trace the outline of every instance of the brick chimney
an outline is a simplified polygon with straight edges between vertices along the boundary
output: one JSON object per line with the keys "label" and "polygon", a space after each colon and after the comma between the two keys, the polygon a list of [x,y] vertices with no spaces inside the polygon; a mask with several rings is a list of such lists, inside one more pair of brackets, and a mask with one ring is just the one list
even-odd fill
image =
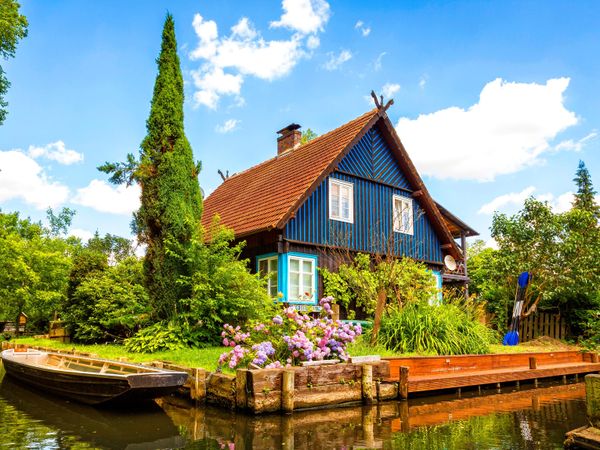
{"label": "brick chimney", "polygon": [[282,129],[277,132],[280,135],[277,139],[277,154],[280,155],[284,153],[292,150],[296,148],[300,145],[301,141],[302,134],[300,130],[301,126],[293,123]]}

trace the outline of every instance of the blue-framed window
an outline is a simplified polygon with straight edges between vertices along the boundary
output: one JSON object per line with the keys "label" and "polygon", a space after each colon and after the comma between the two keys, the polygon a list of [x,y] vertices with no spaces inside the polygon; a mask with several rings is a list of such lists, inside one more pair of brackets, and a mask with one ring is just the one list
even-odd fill
{"label": "blue-framed window", "polygon": [[266,288],[269,295],[273,298],[278,297],[279,290],[279,256],[274,252],[273,254],[263,255],[257,258],[257,272],[266,277],[267,284]]}
{"label": "blue-framed window", "polygon": [[287,276],[288,280],[287,287],[287,301],[291,303],[316,303],[317,295],[317,257],[312,255],[291,253],[287,254]]}
{"label": "blue-framed window", "polygon": [[315,255],[295,252],[280,254],[274,253],[257,256],[256,268],[259,273],[267,276],[267,288],[270,296],[287,303],[313,305],[317,304],[318,296],[318,257]]}

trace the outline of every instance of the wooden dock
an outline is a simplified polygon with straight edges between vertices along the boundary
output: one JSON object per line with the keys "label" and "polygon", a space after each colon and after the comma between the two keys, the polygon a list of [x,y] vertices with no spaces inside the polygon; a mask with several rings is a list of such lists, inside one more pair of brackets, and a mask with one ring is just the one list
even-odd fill
{"label": "wooden dock", "polygon": [[573,351],[508,354],[417,357],[393,358],[383,358],[390,363],[391,379],[400,382],[400,397],[406,398],[411,394],[488,385],[500,387],[502,383],[519,383],[523,381],[532,381],[536,384],[539,379],[558,377],[577,376],[589,373],[600,372],[600,365],[598,354]]}
{"label": "wooden dock", "polygon": [[[577,351],[531,353],[479,355],[384,358],[371,360],[356,359],[361,362],[318,366],[295,367],[287,369],[264,369],[256,370],[238,369],[235,375],[210,372],[200,368],[187,368],[160,361],[145,364],[153,367],[173,369],[187,372],[189,377],[181,393],[186,398],[231,409],[246,410],[256,414],[280,411],[288,412],[314,408],[337,408],[350,403],[372,404],[395,399],[406,399],[421,394],[431,395],[439,391],[477,387],[492,385],[499,389],[503,383],[517,383],[529,380],[537,387],[537,380],[560,377],[566,382],[568,376],[578,377],[584,374],[600,372],[599,354],[595,353],[585,353]],[[23,344],[3,342],[2,349]],[[58,353],[88,355],[64,350]],[[48,351],[53,350],[34,346],[37,350]]]}

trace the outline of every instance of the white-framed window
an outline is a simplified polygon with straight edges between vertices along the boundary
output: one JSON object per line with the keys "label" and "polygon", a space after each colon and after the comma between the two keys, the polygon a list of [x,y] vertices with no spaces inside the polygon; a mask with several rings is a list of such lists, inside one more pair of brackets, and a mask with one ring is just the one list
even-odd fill
{"label": "white-framed window", "polygon": [[413,202],[410,198],[394,195],[393,198],[393,231],[413,235]]}
{"label": "white-framed window", "polygon": [[353,207],[354,200],[353,191],[353,184],[348,182],[330,178],[329,181],[329,219],[353,223],[354,214]]}
{"label": "white-framed window", "polygon": [[278,256],[269,256],[271,257],[258,258],[258,269],[260,274],[267,277],[267,291],[270,296],[274,298],[278,296]]}
{"label": "white-framed window", "polygon": [[289,280],[288,293],[288,301],[313,301],[315,296],[315,259],[311,258],[305,258],[297,256],[289,256],[288,263]]}

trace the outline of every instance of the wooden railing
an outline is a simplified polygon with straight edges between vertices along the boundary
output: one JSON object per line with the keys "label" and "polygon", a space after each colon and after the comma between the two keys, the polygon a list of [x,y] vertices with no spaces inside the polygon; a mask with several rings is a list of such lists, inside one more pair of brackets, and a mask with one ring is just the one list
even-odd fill
{"label": "wooden railing", "polygon": [[556,339],[565,339],[568,331],[567,325],[565,319],[558,314],[545,313],[539,312],[531,315],[523,319],[522,320],[519,326],[519,336],[520,342],[526,342],[542,336],[547,336]]}

